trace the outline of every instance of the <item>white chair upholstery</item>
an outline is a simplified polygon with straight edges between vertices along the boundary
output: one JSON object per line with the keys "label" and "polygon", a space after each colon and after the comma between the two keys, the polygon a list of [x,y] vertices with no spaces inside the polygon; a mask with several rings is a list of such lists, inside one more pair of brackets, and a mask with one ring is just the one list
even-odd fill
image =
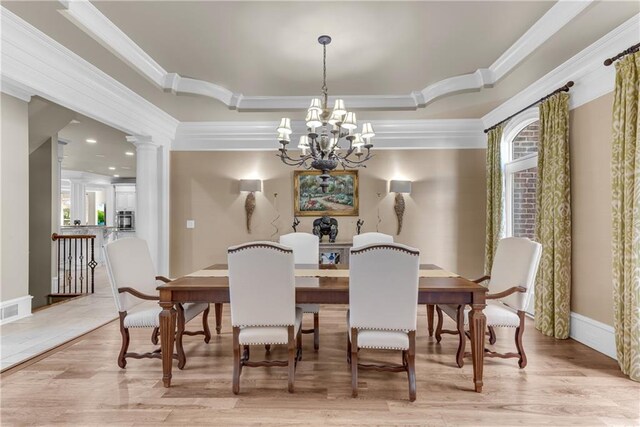
{"label": "white chair upholstery", "polygon": [[[519,357],[519,367],[524,368],[527,362],[522,342],[522,337],[525,324],[525,311],[530,301],[542,252],[542,246],[538,243],[525,238],[509,237],[500,240],[496,251],[488,284],[487,306],[484,310],[487,326],[489,330],[490,344],[494,344],[496,339],[494,328],[499,327],[515,328],[517,352],[504,355],[491,351],[486,351],[485,355],[489,357]],[[459,336],[459,344],[456,359],[459,367],[463,366],[464,351],[466,339],[464,332],[469,321],[468,316],[470,311],[469,307],[450,305],[438,305],[437,310],[439,319],[436,334],[436,340],[440,342],[442,333],[454,334]],[[458,322],[456,331],[442,329],[442,311]],[[515,288],[524,288],[525,291],[509,292]],[[509,294],[502,297],[497,296],[503,293]]]}
{"label": "white chair upholstery", "polygon": [[[160,353],[151,353],[139,354],[127,352],[129,341],[129,328],[154,328],[151,339],[154,344],[158,343],[159,315],[162,309],[155,303],[147,300],[159,300],[159,294],[156,288],[160,282],[156,278],[154,267],[146,241],[138,238],[124,238],[104,245],[104,252],[107,271],[115,301],[116,307],[120,315],[120,323],[122,338],[122,348],[117,362],[121,368],[126,367],[126,357],[136,357],[157,358]],[[176,347],[179,361],[178,366],[181,370],[187,361],[182,345],[182,340],[184,333],[184,325],[199,314],[203,312],[203,331],[189,332],[190,335],[200,334],[204,335],[205,342],[209,342],[210,336],[207,320],[209,309],[209,303],[187,303],[178,306],[179,316],[176,337]],[[133,295],[132,291],[139,294],[139,296]],[[123,290],[128,287],[133,291]]]}
{"label": "white chair upholstery", "polygon": [[[348,342],[352,372],[352,395],[357,397],[357,385],[358,367],[397,371],[401,369],[409,373],[410,399],[415,401],[415,335],[417,320],[418,288],[419,282],[419,250],[395,243],[377,243],[351,249],[350,256],[349,300],[350,308],[348,314]],[[358,365],[358,352],[360,348],[403,350],[403,364],[394,366]]]}
{"label": "white chair upholstery", "polygon": [[376,244],[393,243],[394,241],[393,236],[382,233],[374,232],[367,232],[353,237],[353,248],[356,248],[372,244]]}
{"label": "white chair upholstery", "polygon": [[[293,249],[295,264],[308,264],[317,265],[319,260],[319,240],[318,236],[309,233],[297,232],[280,236],[279,242],[283,245]],[[308,277],[295,277],[296,287],[319,287],[319,279]],[[304,313],[319,313],[319,304],[301,304],[297,306],[302,309]]]}
{"label": "white chair upholstery", "polygon": [[[296,362],[300,355],[300,341],[302,310],[295,306],[294,252],[290,247],[271,242],[254,242],[228,248],[229,283],[231,314],[233,334],[234,368],[232,389],[235,395],[239,393],[240,385],[240,374],[243,366],[288,366],[289,391],[293,393],[293,385]],[[277,361],[249,362],[249,345],[257,344],[267,345],[278,344],[288,344],[289,356],[287,361]],[[240,356],[240,347],[244,347],[244,356]],[[296,343],[298,351],[296,357]]]}

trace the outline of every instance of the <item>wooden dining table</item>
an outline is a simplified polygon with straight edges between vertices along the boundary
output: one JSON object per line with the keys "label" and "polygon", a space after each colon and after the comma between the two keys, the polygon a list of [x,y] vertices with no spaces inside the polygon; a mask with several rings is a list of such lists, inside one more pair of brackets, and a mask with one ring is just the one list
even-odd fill
{"label": "wooden dining table", "polygon": [[[438,266],[431,264],[421,264],[420,269],[422,274],[419,280],[418,303],[430,306],[438,304],[470,305],[469,326],[473,367],[473,383],[476,392],[482,392],[486,318],[483,311],[486,306],[486,296],[487,288],[462,277],[452,274],[448,275]],[[179,303],[194,302],[203,302],[219,304],[230,302],[228,272],[226,264],[218,264],[158,286],[160,297],[159,304],[162,309],[160,313],[160,329],[163,378],[164,387],[170,387],[171,383],[177,313],[175,305]],[[319,287],[296,287],[296,304],[349,304],[349,289],[348,266],[340,265],[316,266],[308,265],[296,265],[296,277],[319,277]],[[260,272],[256,270],[256,281],[259,282]]]}

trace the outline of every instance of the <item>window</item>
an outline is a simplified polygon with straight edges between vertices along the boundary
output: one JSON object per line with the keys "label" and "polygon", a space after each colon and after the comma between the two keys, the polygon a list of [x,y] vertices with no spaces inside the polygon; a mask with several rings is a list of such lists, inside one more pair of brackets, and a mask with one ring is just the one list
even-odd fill
{"label": "window", "polygon": [[[507,237],[525,237],[534,240],[535,236],[537,180],[538,168],[537,164],[538,160],[539,124],[537,109],[531,109],[519,117],[514,118],[507,126],[503,135],[502,152],[504,160],[505,216],[504,230]],[[534,315],[534,298],[532,297],[526,311],[530,314]]]}

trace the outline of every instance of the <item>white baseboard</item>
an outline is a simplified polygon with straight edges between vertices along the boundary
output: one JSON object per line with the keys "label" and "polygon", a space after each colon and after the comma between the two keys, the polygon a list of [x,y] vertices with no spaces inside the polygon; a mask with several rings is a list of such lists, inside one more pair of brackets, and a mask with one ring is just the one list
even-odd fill
{"label": "white baseboard", "polygon": [[570,333],[571,338],[612,358],[617,361],[614,328],[610,326],[574,312],[571,312]]}
{"label": "white baseboard", "polygon": [[12,322],[16,320],[31,316],[31,300],[34,298],[30,294],[22,297],[0,302],[0,325]]}

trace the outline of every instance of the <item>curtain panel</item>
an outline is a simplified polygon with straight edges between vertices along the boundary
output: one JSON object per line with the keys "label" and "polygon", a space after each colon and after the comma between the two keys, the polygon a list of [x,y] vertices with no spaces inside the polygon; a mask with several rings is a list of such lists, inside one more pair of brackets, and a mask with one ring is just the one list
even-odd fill
{"label": "curtain panel", "polygon": [[535,230],[536,240],[542,244],[542,256],[535,286],[535,327],[546,335],[565,340],[569,335],[571,272],[571,229],[569,131],[569,94],[559,93],[549,98],[540,105],[540,128],[538,154],[537,211]]}
{"label": "curtain panel", "polygon": [[614,323],[617,357],[621,370],[633,380],[640,381],[640,151],[638,140],[640,133],[640,123],[638,113],[640,77],[640,53],[635,53],[624,58],[616,64],[616,79],[613,110],[612,173],[612,221],[613,239],[612,243],[614,306]]}
{"label": "curtain panel", "polygon": [[503,212],[503,187],[501,157],[501,144],[503,129],[501,124],[488,132],[487,137],[486,170],[487,190],[486,195],[486,232],[485,255],[485,264],[484,266],[485,274],[490,274],[497,245],[502,234]]}

